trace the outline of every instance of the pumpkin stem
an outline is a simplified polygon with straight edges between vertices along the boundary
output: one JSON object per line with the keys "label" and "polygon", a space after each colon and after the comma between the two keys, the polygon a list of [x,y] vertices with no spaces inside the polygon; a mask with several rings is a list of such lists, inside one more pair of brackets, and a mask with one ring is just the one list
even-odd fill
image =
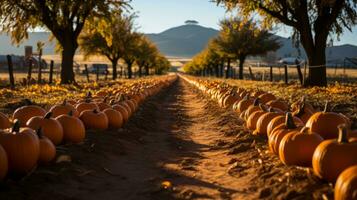
{"label": "pumpkin stem", "polygon": [[70,110],[68,114],[69,116],[73,116],[73,110]]}
{"label": "pumpkin stem", "polygon": [[289,111],[286,115],[285,121],[285,125],[287,129],[293,129],[297,128],[295,124],[291,113]]}
{"label": "pumpkin stem", "polygon": [[327,112],[328,109],[329,103],[330,102],[326,101],[323,112]]}
{"label": "pumpkin stem", "polygon": [[67,103],[67,99],[64,99],[62,103],[62,106],[65,106]]}
{"label": "pumpkin stem", "polygon": [[92,98],[92,94],[89,90],[86,95],[86,98]]}
{"label": "pumpkin stem", "polygon": [[338,140],[339,143],[348,143],[347,128],[346,124],[340,124],[338,127],[339,131],[339,135]]}
{"label": "pumpkin stem", "polygon": [[52,112],[48,112],[44,117],[44,119],[50,119],[52,116]]}
{"label": "pumpkin stem", "polygon": [[14,133],[18,133],[20,130],[20,120],[16,119],[13,125],[11,132]]}
{"label": "pumpkin stem", "polygon": [[25,98],[24,100],[25,104],[29,106],[29,105],[33,105],[32,101],[29,99]]}
{"label": "pumpkin stem", "polygon": [[248,100],[250,95],[248,92],[244,97],[243,100]]}
{"label": "pumpkin stem", "polygon": [[94,108],[93,113],[97,114],[99,112],[97,111],[99,110],[95,109]]}
{"label": "pumpkin stem", "polygon": [[254,101],[253,105],[256,106],[258,106],[260,103],[260,98],[256,98]]}
{"label": "pumpkin stem", "polygon": [[108,99],[108,96],[107,96],[103,99],[103,103],[106,103]]}
{"label": "pumpkin stem", "polygon": [[301,117],[304,113],[305,115],[305,102],[302,103],[302,104],[298,106],[298,110],[296,114],[294,114],[294,116]]}
{"label": "pumpkin stem", "polygon": [[263,111],[267,111],[265,107],[264,108],[263,104],[259,104],[260,109]]}

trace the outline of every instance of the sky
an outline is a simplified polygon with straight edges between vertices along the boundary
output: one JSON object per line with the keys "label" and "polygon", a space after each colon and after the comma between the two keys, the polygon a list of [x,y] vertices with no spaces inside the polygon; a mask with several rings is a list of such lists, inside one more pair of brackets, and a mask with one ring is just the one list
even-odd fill
{"label": "sky", "polygon": [[[159,33],[167,29],[178,26],[183,25],[186,20],[197,20],[202,26],[215,28],[219,30],[218,21],[228,15],[223,7],[217,5],[209,0],[132,0],[131,6],[133,7],[133,11],[137,13],[138,17],[136,21],[140,31],[146,33]],[[348,44],[352,44],[357,45],[357,27],[354,27],[353,33],[346,31],[344,35],[340,39],[342,40],[333,42],[335,45]],[[286,37],[290,36],[289,28],[282,27],[277,33],[278,35]]]}

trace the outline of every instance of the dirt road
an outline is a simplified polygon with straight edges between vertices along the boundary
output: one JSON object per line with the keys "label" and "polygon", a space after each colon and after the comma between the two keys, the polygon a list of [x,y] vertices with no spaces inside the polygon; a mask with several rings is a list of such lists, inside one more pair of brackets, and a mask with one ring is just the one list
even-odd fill
{"label": "dirt road", "polygon": [[314,177],[309,170],[282,166],[276,157],[269,153],[264,139],[254,137],[245,130],[241,120],[231,111],[226,111],[218,107],[215,102],[209,100],[187,83],[180,79],[167,90],[147,101],[124,128],[115,132],[93,132],[89,133],[85,143],[81,145],[71,145],[59,147],[58,152],[62,155],[59,163],[41,167],[33,173],[19,181],[8,180],[0,185],[0,199],[74,199],[100,199],[104,200],[119,199],[257,199],[319,199],[331,197],[332,193],[329,185],[321,182]]}

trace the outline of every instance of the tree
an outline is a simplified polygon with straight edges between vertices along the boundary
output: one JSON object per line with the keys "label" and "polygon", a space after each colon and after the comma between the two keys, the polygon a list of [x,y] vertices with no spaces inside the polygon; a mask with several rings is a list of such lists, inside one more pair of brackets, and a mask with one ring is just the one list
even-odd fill
{"label": "tree", "polygon": [[305,50],[308,58],[309,68],[309,76],[307,82],[308,85],[313,86],[324,86],[327,84],[326,75],[326,56],[325,52],[327,45],[327,41],[330,34],[337,34],[337,36],[343,33],[345,27],[346,28],[351,31],[352,27],[357,24],[357,1],[343,0],[293,0],[289,1],[281,0],[274,1],[252,0],[215,0],[218,4],[222,3],[225,4],[228,9],[238,8],[240,14],[247,17],[254,13],[259,13],[263,20],[263,25],[267,26],[271,26],[278,23],[282,23],[293,28],[294,29],[293,36],[296,41],[300,41]]}
{"label": "tree", "polygon": [[136,62],[139,68],[139,76],[140,78],[143,74],[142,70],[145,66],[146,75],[149,75],[149,67],[153,65],[157,56],[159,53],[159,52],[158,48],[154,45],[152,41],[149,40],[146,36],[142,36],[139,41],[138,43],[138,47],[135,54],[136,56]]}
{"label": "tree", "polygon": [[135,30],[131,30],[131,31],[121,37],[119,41],[123,46],[124,48],[123,57],[122,57],[125,62],[127,66],[128,74],[128,78],[131,79],[132,77],[132,67],[135,61],[136,61],[140,38],[143,37],[142,34],[139,33],[134,31]]}
{"label": "tree", "polygon": [[40,0],[3,0],[0,5],[0,17],[3,30],[11,34],[14,42],[18,43],[28,37],[28,31],[30,28],[41,27],[45,27],[50,31],[60,44],[62,48],[62,58],[61,81],[62,84],[75,83],[75,78],[73,70],[73,61],[75,53],[78,47],[78,42],[77,40],[83,28],[85,23],[88,18],[95,15],[97,16],[110,15],[110,10],[119,10],[124,6],[129,4],[123,0]]}
{"label": "tree", "polygon": [[234,58],[239,60],[239,79],[243,79],[243,69],[244,63],[247,57],[250,56],[264,55],[270,51],[274,51],[280,48],[280,44],[277,42],[277,38],[273,38],[271,33],[267,30],[258,28],[257,24],[251,20],[243,20],[238,17],[227,19],[220,21],[221,30],[218,36],[215,40],[220,51],[229,56],[229,58]]}
{"label": "tree", "polygon": [[113,69],[113,80],[117,79],[117,67],[118,61],[125,53],[125,47],[122,39],[129,37],[127,35],[132,33],[135,15],[131,15],[127,16],[118,12],[116,12],[111,15],[107,17],[100,17],[102,18],[95,17],[89,20],[83,32],[80,37],[80,49],[84,52],[85,56],[96,55],[103,55],[111,61]]}

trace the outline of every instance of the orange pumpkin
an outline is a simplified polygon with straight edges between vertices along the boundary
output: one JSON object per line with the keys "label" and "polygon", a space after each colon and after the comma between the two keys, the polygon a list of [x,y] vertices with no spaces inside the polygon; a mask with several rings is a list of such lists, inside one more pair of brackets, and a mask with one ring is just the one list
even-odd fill
{"label": "orange pumpkin", "polygon": [[62,126],[63,128],[63,140],[69,143],[79,143],[83,141],[85,137],[85,129],[84,125],[80,119],[76,117],[73,116],[71,112],[68,114],[62,115],[57,117],[56,120],[58,120]]}
{"label": "orange pumpkin", "polygon": [[129,114],[126,107],[123,106],[119,104],[115,104],[117,105],[113,105],[113,109],[114,109],[120,112],[123,118],[124,123],[128,121],[129,119]]}
{"label": "orange pumpkin", "polygon": [[262,104],[265,104],[271,101],[276,100],[276,98],[273,94],[269,93],[265,93],[259,96],[259,97]]}
{"label": "orange pumpkin", "polygon": [[357,200],[357,165],[355,165],[348,168],[341,173],[338,178],[335,185],[335,190],[334,194],[335,200]]}
{"label": "orange pumpkin", "polygon": [[64,114],[69,114],[67,113],[72,112],[75,117],[78,117],[79,115],[79,113],[72,104],[68,103],[67,99],[66,101],[65,99],[62,104],[52,106],[49,111],[50,112],[52,113],[52,117],[56,118],[57,117]]}
{"label": "orange pumpkin", "polygon": [[337,113],[331,112],[327,112],[327,103],[323,112],[318,112],[312,115],[308,121],[307,120],[306,127],[310,127],[310,131],[320,134],[324,139],[332,139],[337,138],[339,133],[338,126],[342,124],[346,124],[350,125],[350,121],[344,115]]}
{"label": "orange pumpkin", "polygon": [[306,101],[306,97],[304,95],[301,99],[295,102],[291,105],[292,112],[294,112],[298,110],[302,107],[303,104],[305,108],[306,109],[314,113],[316,112],[315,108],[309,103]]}
{"label": "orange pumpkin", "polygon": [[249,97],[248,95],[244,97],[244,99],[239,102],[237,106],[236,112],[239,113],[243,112],[244,111],[250,107],[248,106],[252,106],[250,105],[254,104],[254,99],[250,98]]}
{"label": "orange pumpkin", "polygon": [[303,122],[305,125],[307,122],[314,113],[315,112],[306,107],[305,103],[304,103],[300,105],[299,105],[295,111],[293,112],[293,116],[300,118]]}
{"label": "orange pumpkin", "polygon": [[59,145],[62,142],[63,138],[63,128],[61,124],[55,119],[51,118],[53,113],[49,112],[43,117],[36,116],[29,119],[26,125],[30,128],[34,130],[37,130],[41,128],[41,131],[46,138],[50,139],[55,145]]}
{"label": "orange pumpkin", "polygon": [[260,111],[257,111],[251,114],[248,118],[246,122],[246,124],[247,128],[253,131],[256,129],[258,119],[264,114],[267,113],[262,106]]}
{"label": "orange pumpkin", "polygon": [[37,134],[39,138],[40,151],[39,156],[39,162],[45,164],[50,162],[55,159],[56,153],[56,148],[52,142],[46,137],[42,134],[41,127],[37,132]]}
{"label": "orange pumpkin", "polygon": [[284,114],[283,113],[273,112],[275,111],[271,111],[264,114],[259,118],[257,122],[256,129],[254,132],[255,135],[266,136],[267,136],[267,129],[268,125],[271,121],[272,120],[276,117],[280,116],[284,116]]}
{"label": "orange pumpkin", "polygon": [[114,129],[118,129],[122,127],[123,123],[123,118],[120,112],[111,108],[108,108],[103,111],[106,115],[108,119],[109,127],[109,128]]}
{"label": "orange pumpkin", "polygon": [[282,138],[286,135],[290,133],[294,134],[298,133],[301,129],[303,127],[297,127],[294,122],[291,113],[287,113],[286,115],[285,124],[279,126],[274,129],[271,134],[268,141],[270,151],[275,154],[278,155],[279,155],[279,148]]}
{"label": "orange pumpkin", "polygon": [[8,160],[7,155],[3,147],[0,144],[0,181],[6,177],[8,170]]}
{"label": "orange pumpkin", "polygon": [[339,136],[338,140],[334,139],[323,141],[316,149],[313,156],[313,168],[314,172],[317,176],[326,180],[330,182],[335,182],[337,178],[343,171],[349,167],[357,164],[357,142],[349,142],[347,135],[347,128],[345,124],[339,126]]}
{"label": "orange pumpkin", "polygon": [[[268,138],[270,137],[273,130],[277,127],[281,125],[285,124],[286,116],[278,116],[276,117],[270,121],[267,127],[267,134]],[[295,124],[299,127],[299,126],[303,126],[304,124],[299,118],[295,117],[293,117],[293,120]]]}
{"label": "orange pumpkin", "polygon": [[90,100],[86,100],[85,102],[78,103],[75,108],[76,108],[80,115],[83,111],[92,110],[90,111],[97,109],[95,110],[99,110],[99,108],[96,103],[91,102]]}
{"label": "orange pumpkin", "polygon": [[118,104],[123,106],[124,108],[125,106],[126,111],[127,110],[129,117],[133,114],[134,111],[132,109],[128,104],[127,101],[123,101]]}
{"label": "orange pumpkin", "polygon": [[111,106],[107,103],[105,102],[107,102],[107,98],[105,98],[102,102],[98,103],[97,104],[98,107],[100,111],[102,111],[106,109],[111,108]]}
{"label": "orange pumpkin", "polygon": [[259,98],[258,98],[256,99],[255,99],[253,104],[251,105],[245,110],[244,111],[245,114],[243,116],[245,117],[241,118],[247,120],[249,116],[253,113],[257,111],[260,111],[262,106],[263,107],[265,106],[260,104]]}
{"label": "orange pumpkin", "polygon": [[308,167],[312,167],[312,159],[314,152],[317,147],[323,140],[321,136],[315,133],[309,131],[308,127],[304,127],[299,133],[292,132],[285,135],[282,139],[280,143],[279,150],[279,155],[280,159],[284,164],[289,165],[294,165]]}
{"label": "orange pumpkin", "polygon": [[35,131],[29,128],[24,128],[20,130],[20,121],[16,120],[12,129],[8,131],[9,130],[0,131],[0,145],[5,149],[8,159],[9,167],[9,171],[20,174],[25,174],[32,170],[35,166],[36,167],[39,156],[39,152],[40,150],[38,137],[36,135]]}
{"label": "orange pumpkin", "polygon": [[109,128],[108,127],[109,124],[107,116],[102,112],[100,112],[96,110],[86,110],[81,113],[79,118],[80,118],[87,129],[101,130],[105,130]]}
{"label": "orange pumpkin", "polygon": [[11,127],[11,123],[8,117],[4,114],[0,112],[0,129],[6,129]]}
{"label": "orange pumpkin", "polygon": [[285,101],[279,100],[275,99],[277,100],[272,100],[266,103],[268,104],[265,105],[275,108],[277,108],[283,111],[287,111],[289,110],[289,106]]}
{"label": "orange pumpkin", "polygon": [[16,120],[16,119],[20,121],[20,125],[23,127],[26,126],[27,121],[32,117],[37,116],[43,116],[46,114],[46,110],[36,105],[26,105],[28,106],[23,106],[15,110],[13,114],[13,119]]}

